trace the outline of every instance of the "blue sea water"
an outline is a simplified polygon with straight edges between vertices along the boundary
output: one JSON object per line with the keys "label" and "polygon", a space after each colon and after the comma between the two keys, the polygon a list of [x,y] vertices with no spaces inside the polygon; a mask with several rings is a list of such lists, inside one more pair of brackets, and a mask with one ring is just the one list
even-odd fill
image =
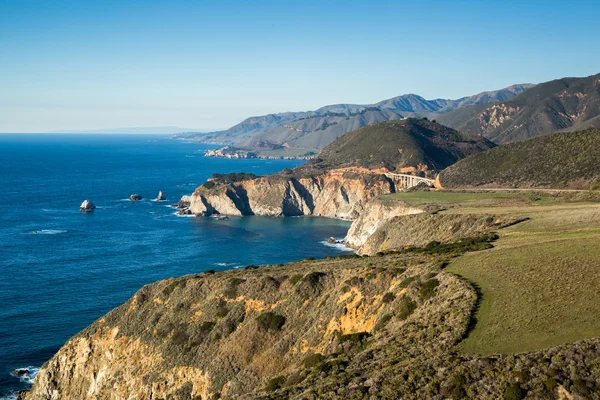
{"label": "blue sea water", "polygon": [[[17,368],[41,366],[73,335],[113,308],[124,302],[143,285],[158,280],[212,269],[219,270],[254,264],[281,263],[312,256],[319,257],[338,254],[343,250],[326,244],[327,237],[344,237],[349,225],[346,221],[317,218],[289,218],[235,217],[223,222],[210,218],[176,216],[170,205],[191,192],[215,172],[245,171],[260,175],[298,166],[299,161],[205,159],[202,154],[208,146],[180,141],[165,136],[127,135],[0,135],[0,399],[14,397],[15,391],[29,387],[28,381],[10,375]],[[77,209],[84,199],[92,199],[98,208],[93,213],[82,213]],[[167,195],[168,202],[153,202],[160,189]],[[132,193],[139,193],[145,198],[139,202],[125,200]]]}

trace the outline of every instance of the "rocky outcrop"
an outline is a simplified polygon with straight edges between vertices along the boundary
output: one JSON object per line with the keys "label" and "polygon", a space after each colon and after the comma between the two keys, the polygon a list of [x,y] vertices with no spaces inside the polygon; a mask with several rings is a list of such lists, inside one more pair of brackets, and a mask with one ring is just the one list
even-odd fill
{"label": "rocky outcrop", "polygon": [[414,214],[419,214],[425,212],[425,208],[413,206],[401,202],[390,200],[374,199],[366,205],[365,209],[358,219],[353,222],[349,230],[345,239],[346,246],[359,250],[359,251],[368,239],[389,220],[397,216],[409,215]]}
{"label": "rocky outcrop", "polygon": [[201,185],[190,198],[190,208],[192,213],[199,215],[223,214],[228,215],[298,216],[305,215],[350,219],[355,219],[360,215],[366,202],[374,198],[397,190],[397,182],[383,174],[340,170],[333,170],[320,175],[304,177],[288,177],[284,175],[269,176],[207,188]]}
{"label": "rocky outcrop", "polygon": [[143,197],[141,195],[137,194],[133,194],[129,196],[129,200],[134,201],[139,201],[143,199]]}
{"label": "rocky outcrop", "polygon": [[166,201],[167,199],[165,194],[161,191],[160,190],[155,200],[158,201]]}
{"label": "rocky outcrop", "polygon": [[396,216],[382,222],[377,229],[358,248],[358,254],[373,255],[379,252],[394,250],[399,250],[409,247],[421,247],[433,242],[446,243],[456,242],[468,238],[475,238],[489,232],[496,231],[517,222],[517,218],[507,215],[496,216],[491,215],[457,214],[441,214],[422,213],[409,215]]}
{"label": "rocky outcrop", "polygon": [[88,200],[84,200],[80,206],[80,210],[84,212],[89,212],[93,211],[96,207],[94,203],[92,201]]}
{"label": "rocky outcrop", "polygon": [[440,208],[434,204],[412,205],[397,200],[385,199],[374,199],[366,204],[364,211],[352,224],[345,239],[345,244],[349,247],[356,249],[358,254],[365,255],[373,255],[379,252],[394,250],[400,250],[407,247],[420,247],[434,241],[442,243],[447,243],[470,237],[473,237],[511,225],[518,221],[515,217],[508,215],[497,216],[488,214],[439,214]]}

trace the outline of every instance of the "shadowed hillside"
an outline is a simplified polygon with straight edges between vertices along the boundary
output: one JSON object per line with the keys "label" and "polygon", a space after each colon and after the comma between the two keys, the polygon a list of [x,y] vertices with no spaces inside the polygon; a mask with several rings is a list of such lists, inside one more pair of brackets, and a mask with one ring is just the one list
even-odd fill
{"label": "shadowed hillside", "polygon": [[484,151],[494,146],[491,142],[484,138],[476,135],[462,133],[425,119],[408,119],[399,121],[388,121],[358,129],[339,138],[322,150],[318,157],[306,165],[297,169],[301,171],[320,170],[342,168],[351,168],[384,169],[397,172],[410,172],[440,170],[471,154]]}
{"label": "shadowed hillside", "polygon": [[439,178],[442,186],[451,188],[480,186],[518,188],[523,187],[588,189],[597,187],[600,180],[600,129],[591,129],[581,132],[564,132],[520,142],[511,143],[499,146],[484,153],[472,155],[442,171]]}

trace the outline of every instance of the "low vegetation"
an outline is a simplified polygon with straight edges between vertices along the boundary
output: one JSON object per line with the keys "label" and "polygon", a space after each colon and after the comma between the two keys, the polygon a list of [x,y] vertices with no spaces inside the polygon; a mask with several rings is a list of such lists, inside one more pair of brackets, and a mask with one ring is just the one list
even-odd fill
{"label": "low vegetation", "polygon": [[524,141],[505,144],[480,154],[475,154],[456,163],[440,173],[440,183],[447,188],[476,187],[481,186],[505,188],[540,188],[579,189],[590,190],[600,179],[600,154],[597,150],[600,146],[600,129],[589,129],[584,131],[557,133]]}
{"label": "low vegetation", "polygon": [[425,119],[409,119],[397,121],[387,121],[357,129],[339,138],[323,149],[315,159],[298,169],[302,173],[327,170],[337,168],[360,168],[377,169],[384,168],[391,171],[399,171],[407,168],[413,170],[440,170],[454,163],[465,156],[487,150],[495,145],[479,136],[459,132]]}

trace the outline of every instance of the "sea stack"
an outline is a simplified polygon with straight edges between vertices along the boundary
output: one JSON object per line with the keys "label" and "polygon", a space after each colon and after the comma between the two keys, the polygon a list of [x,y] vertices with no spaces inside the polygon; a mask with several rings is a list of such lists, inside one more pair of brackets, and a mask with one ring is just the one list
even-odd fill
{"label": "sea stack", "polygon": [[165,201],[167,200],[165,194],[161,191],[160,190],[156,199],[156,201]]}
{"label": "sea stack", "polygon": [[80,210],[84,212],[89,212],[93,211],[96,207],[92,201],[85,199],[80,206]]}
{"label": "sea stack", "polygon": [[137,194],[133,194],[129,196],[129,200],[134,201],[138,201],[142,200],[143,197],[141,195]]}

